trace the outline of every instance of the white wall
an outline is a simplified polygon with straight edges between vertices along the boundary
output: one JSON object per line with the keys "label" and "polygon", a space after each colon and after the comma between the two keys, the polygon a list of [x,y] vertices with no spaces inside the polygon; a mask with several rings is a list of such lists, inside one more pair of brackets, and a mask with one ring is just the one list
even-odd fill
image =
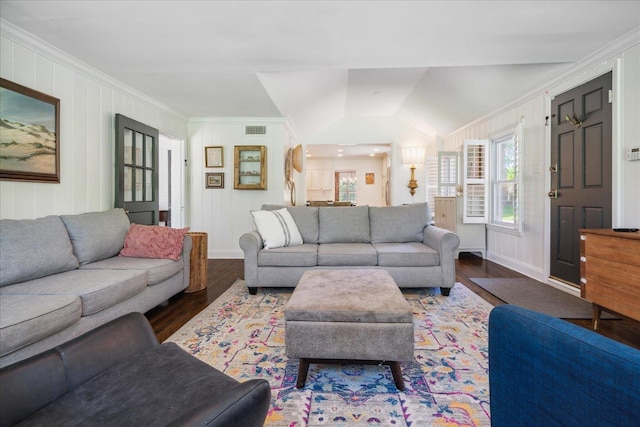
{"label": "white wall", "polygon": [[[241,258],[243,254],[239,247],[239,239],[242,234],[255,229],[250,211],[259,209],[264,204],[286,204],[284,166],[285,154],[291,143],[283,119],[247,118],[194,118],[189,120],[189,135],[190,153],[189,157],[190,207],[189,223],[192,231],[208,232],[208,258]],[[237,190],[233,189],[234,165],[234,149],[235,145],[265,145],[267,149],[267,190]],[[205,168],[204,153],[204,146],[223,146],[223,168]],[[206,172],[224,172],[224,189],[205,189],[205,176]],[[264,125],[268,128],[266,135],[244,135],[245,125]]]}
{"label": "white wall", "polygon": [[186,139],[187,120],[164,106],[127,87],[27,33],[3,21],[0,30],[0,75],[6,79],[60,99],[60,183],[33,183],[13,181],[0,181],[0,218],[27,219],[56,214],[73,214],[111,209],[114,205],[114,117],[117,112],[159,129],[163,133]]}
{"label": "white wall", "polygon": [[577,86],[612,69],[614,86],[613,119],[614,124],[613,147],[614,194],[613,227],[640,227],[640,161],[624,161],[624,147],[640,145],[640,42],[637,35],[624,41],[621,48],[612,47],[605,51],[596,53],[579,65],[540,90],[503,109],[475,122],[444,138],[442,151],[457,151],[465,139],[478,139],[487,138],[494,132],[515,123],[522,115],[525,119],[523,154],[523,187],[521,193],[523,200],[523,231],[521,235],[487,229],[487,258],[542,281],[547,281],[549,269],[549,200],[547,195],[550,183],[550,128],[545,125],[545,117],[549,116],[551,97]]}

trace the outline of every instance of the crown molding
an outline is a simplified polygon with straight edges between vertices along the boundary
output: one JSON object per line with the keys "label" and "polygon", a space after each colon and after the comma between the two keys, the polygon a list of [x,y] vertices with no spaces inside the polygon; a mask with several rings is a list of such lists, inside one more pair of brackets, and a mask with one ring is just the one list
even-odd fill
{"label": "crown molding", "polygon": [[45,41],[26,31],[0,17],[0,35],[53,61],[74,71],[113,89],[117,91],[128,93],[138,98],[142,101],[176,116],[187,121],[187,117],[168,106],[145,94],[123,83],[74,57]]}
{"label": "crown molding", "polygon": [[[543,94],[557,93],[558,87],[566,87],[565,91],[570,89],[573,81],[580,81],[580,83],[574,83],[575,87],[591,78],[597,77],[592,75],[591,70],[601,69],[603,73],[607,70],[613,69],[618,59],[623,52],[639,44],[640,44],[640,27],[637,27],[604,47],[588,55],[584,58],[575,62],[574,65],[557,76],[553,78],[547,83],[538,87],[515,99],[502,107],[484,115],[448,134],[447,138],[485,121],[492,117],[514,108],[523,103]],[[582,80],[581,76],[586,76]]]}

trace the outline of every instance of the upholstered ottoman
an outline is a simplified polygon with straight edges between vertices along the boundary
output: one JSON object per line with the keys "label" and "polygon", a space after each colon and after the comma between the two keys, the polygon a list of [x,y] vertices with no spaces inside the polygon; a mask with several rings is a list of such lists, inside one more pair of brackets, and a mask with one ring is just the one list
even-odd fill
{"label": "upholstered ottoman", "polygon": [[402,391],[404,387],[399,362],[413,359],[414,350],[413,317],[412,310],[389,273],[384,270],[372,269],[346,270],[311,270],[304,273],[285,307],[285,351],[288,358],[299,358],[300,362],[296,387],[301,388],[305,385],[309,363],[344,363],[348,360],[360,363],[381,363],[390,365],[396,387]]}

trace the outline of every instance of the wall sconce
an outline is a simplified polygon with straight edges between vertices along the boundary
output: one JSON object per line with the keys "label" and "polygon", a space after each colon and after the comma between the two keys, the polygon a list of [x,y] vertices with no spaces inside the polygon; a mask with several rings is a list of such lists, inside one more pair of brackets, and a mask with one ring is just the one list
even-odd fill
{"label": "wall sconce", "polygon": [[408,186],[411,196],[413,197],[415,193],[418,186],[417,182],[415,178],[415,173],[416,165],[420,165],[424,164],[425,158],[425,148],[418,146],[403,146],[402,149],[402,160],[403,164],[410,165],[411,173],[410,180]]}

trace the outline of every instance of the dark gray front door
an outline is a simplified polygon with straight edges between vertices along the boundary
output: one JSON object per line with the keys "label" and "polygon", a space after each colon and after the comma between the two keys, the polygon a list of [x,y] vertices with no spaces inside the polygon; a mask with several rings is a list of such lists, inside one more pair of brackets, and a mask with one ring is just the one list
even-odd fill
{"label": "dark gray front door", "polygon": [[580,248],[578,228],[610,228],[612,224],[612,111],[610,97],[612,85],[612,74],[608,73],[578,87],[555,97],[552,104],[551,155],[551,174],[550,251],[550,276],[578,287],[580,273],[579,252]]}
{"label": "dark gray front door", "polygon": [[157,225],[159,220],[158,185],[158,157],[159,131],[151,127],[116,113],[116,156],[115,205],[126,210],[132,223],[148,225]]}

